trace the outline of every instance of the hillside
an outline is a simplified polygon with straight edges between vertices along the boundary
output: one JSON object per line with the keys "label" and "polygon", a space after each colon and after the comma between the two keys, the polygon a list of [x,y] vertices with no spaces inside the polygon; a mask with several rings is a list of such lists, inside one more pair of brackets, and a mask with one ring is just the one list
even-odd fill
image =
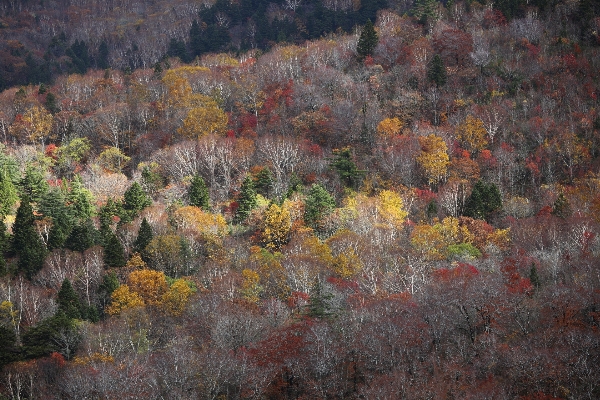
{"label": "hillside", "polygon": [[[600,9],[596,1],[499,1],[494,6],[470,2],[309,2],[194,2],[59,0],[15,1],[0,4],[3,90],[0,103],[0,398],[245,399],[417,399],[426,398],[595,399],[600,397],[600,237],[600,39]],[[256,29],[252,41],[247,34],[253,23]]]}

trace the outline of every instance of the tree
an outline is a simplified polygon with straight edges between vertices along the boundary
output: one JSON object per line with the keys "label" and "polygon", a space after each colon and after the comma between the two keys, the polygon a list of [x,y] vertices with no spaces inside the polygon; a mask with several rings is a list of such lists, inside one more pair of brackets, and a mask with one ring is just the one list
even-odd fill
{"label": "tree", "polygon": [[125,310],[144,306],[144,302],[141,296],[137,293],[131,290],[128,285],[122,285],[117,288],[111,293],[111,303],[106,309],[107,314],[111,315],[115,315],[120,313]]}
{"label": "tree", "polygon": [[269,250],[274,251],[279,251],[281,247],[288,242],[292,223],[290,213],[285,203],[280,208],[277,204],[272,203],[265,212],[263,217],[262,236],[263,245]]}
{"label": "tree", "polygon": [[213,134],[224,134],[227,127],[228,121],[227,114],[220,108],[214,100],[210,99],[204,106],[193,108],[188,112],[187,116],[184,120],[182,126],[178,129],[178,133],[185,137],[192,138],[197,138]]}
{"label": "tree", "polygon": [[241,186],[237,201],[238,205],[234,219],[234,222],[239,223],[243,222],[250,214],[251,210],[257,206],[257,197],[252,178],[248,174],[245,178]]}
{"label": "tree", "polygon": [[95,210],[94,205],[94,198],[90,190],[84,187],[80,176],[76,175],[70,183],[66,197],[71,211],[71,214],[76,221],[85,221],[89,219],[93,216]]}
{"label": "tree", "polygon": [[335,199],[319,184],[313,184],[306,197],[305,204],[304,220],[307,226],[311,227],[317,231],[321,231],[323,227],[324,218],[331,214],[335,208]]}
{"label": "tree", "polygon": [[350,147],[346,147],[341,149],[337,149],[333,151],[334,157],[330,165],[334,169],[338,172],[340,179],[344,184],[346,186],[352,188],[356,188],[358,185],[362,176],[364,175],[364,171],[359,170],[353,160]]}
{"label": "tree", "polygon": [[419,137],[418,139],[421,146],[421,152],[417,158],[417,161],[423,169],[428,180],[429,184],[437,184],[438,182],[446,177],[447,169],[450,163],[447,151],[448,149],[444,139],[434,134],[431,135]]}
{"label": "tree", "polygon": [[210,198],[208,189],[203,178],[197,174],[193,176],[190,186],[188,190],[188,194],[189,204],[197,207],[201,208],[206,211],[209,210],[209,202]]}
{"label": "tree", "polygon": [[92,247],[100,242],[99,233],[95,227],[91,219],[82,221],[73,226],[69,234],[63,244],[65,248],[73,251],[77,251],[82,253],[89,248]]}
{"label": "tree", "polygon": [[255,175],[254,180],[255,188],[258,193],[265,197],[268,197],[271,190],[273,186],[274,180],[273,174],[269,168],[265,166],[260,169]]}
{"label": "tree", "polygon": [[32,203],[39,204],[44,194],[48,191],[49,187],[44,175],[44,171],[32,165],[27,165],[25,172],[25,174],[19,183],[21,193],[22,193],[28,196]]}
{"label": "tree", "polygon": [[58,310],[63,312],[68,318],[75,319],[81,319],[81,303],[77,294],[73,288],[70,281],[65,278],[58,293],[57,300],[58,306]]}
{"label": "tree", "polygon": [[468,115],[464,121],[457,127],[456,134],[458,139],[466,149],[476,154],[485,149],[488,143],[487,134],[483,121],[470,115]]}
{"label": "tree", "polygon": [[43,262],[47,252],[46,248],[35,228],[34,222],[35,220],[29,197],[24,196],[18,209],[13,227],[13,235],[12,250],[19,256],[18,265],[18,270],[24,273],[30,280],[43,266]]}
{"label": "tree", "polygon": [[0,215],[5,216],[9,214],[13,211],[13,205],[17,202],[18,198],[17,191],[5,167],[1,173],[0,188]]}
{"label": "tree", "polygon": [[437,53],[433,58],[429,66],[427,73],[427,77],[430,82],[435,84],[439,88],[445,85],[447,81],[447,74],[445,66],[443,60]]}
{"label": "tree", "polygon": [[107,267],[121,267],[126,264],[126,260],[123,246],[117,236],[111,231],[108,231],[104,239],[104,262]]}
{"label": "tree", "polygon": [[136,252],[142,255],[148,244],[152,241],[153,233],[152,228],[145,217],[144,217],[139,228],[137,237],[136,237],[133,248],[135,253]]}
{"label": "tree", "polygon": [[500,193],[497,186],[493,183],[487,183],[481,180],[479,180],[474,186],[470,196],[466,201],[464,215],[477,219],[487,220],[491,217],[492,213],[501,209],[502,207],[502,201]]}
{"label": "tree", "polygon": [[360,60],[364,59],[368,56],[372,55],[378,43],[378,35],[370,19],[369,18],[364,26],[358,41],[357,50],[356,50]]}
{"label": "tree", "polygon": [[122,220],[123,224],[131,221],[145,208],[151,205],[152,201],[146,194],[141,187],[138,182],[134,182],[126,191],[124,194],[124,201],[123,206],[124,214]]}

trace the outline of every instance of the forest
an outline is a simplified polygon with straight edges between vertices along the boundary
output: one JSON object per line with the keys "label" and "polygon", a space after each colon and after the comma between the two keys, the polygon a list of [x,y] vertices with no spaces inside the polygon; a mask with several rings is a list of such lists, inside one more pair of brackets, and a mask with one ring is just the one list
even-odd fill
{"label": "forest", "polygon": [[323,0],[239,1],[7,0],[0,8],[0,399],[504,399],[541,400],[600,399],[600,4],[594,0],[398,1]]}

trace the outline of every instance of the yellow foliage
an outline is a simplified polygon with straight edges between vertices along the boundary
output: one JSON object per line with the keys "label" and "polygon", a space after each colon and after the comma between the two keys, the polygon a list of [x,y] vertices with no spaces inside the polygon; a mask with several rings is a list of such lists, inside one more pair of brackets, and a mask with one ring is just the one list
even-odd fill
{"label": "yellow foliage", "polygon": [[173,213],[178,226],[183,229],[190,229],[204,236],[212,235],[222,237],[227,234],[227,222],[221,214],[216,214],[205,212],[198,207],[192,206],[185,206],[178,209]]}
{"label": "yellow foliage", "polygon": [[166,312],[176,316],[181,315],[184,310],[193,291],[188,284],[185,279],[178,279],[173,282],[169,289],[162,297],[162,307]]}
{"label": "yellow foliage", "polygon": [[483,122],[479,119],[468,115],[465,120],[457,127],[456,132],[457,138],[467,150],[477,153],[486,148],[488,143],[486,130]]}
{"label": "yellow foliage", "polygon": [[395,117],[393,118],[387,118],[383,120],[378,124],[377,129],[378,134],[384,138],[388,139],[393,137],[399,135],[404,125],[402,121],[399,118]]}
{"label": "yellow foliage", "polygon": [[131,158],[126,155],[119,149],[115,147],[110,147],[105,150],[99,155],[97,160],[99,165],[103,167],[107,171],[115,173],[120,173],[124,167],[128,164]]}
{"label": "yellow foliage", "polygon": [[189,138],[197,138],[208,135],[215,134],[223,134],[226,130],[228,122],[228,118],[224,111],[219,108],[216,102],[210,100],[203,105],[190,109],[180,128],[178,128],[178,133]]}
{"label": "yellow foliage", "polygon": [[458,218],[450,217],[442,219],[442,222],[437,222],[432,225],[422,224],[415,226],[411,234],[411,244],[415,250],[430,260],[437,260],[446,258],[447,254],[447,249],[449,245],[464,243],[473,243],[473,236],[466,226],[460,226]]}
{"label": "yellow foliage", "polygon": [[9,301],[5,300],[0,303],[0,326],[11,326],[11,328],[16,327],[16,318],[18,314],[18,310],[15,309],[13,303]]}
{"label": "yellow foliage", "polygon": [[261,233],[262,241],[267,249],[274,251],[278,250],[289,241],[289,236],[291,228],[291,217],[288,209],[285,204],[281,207],[274,203],[272,203],[267,209],[264,214],[263,218],[262,235]]}
{"label": "yellow foliage", "polygon": [[438,182],[446,176],[449,163],[449,156],[447,152],[448,149],[446,144],[442,138],[434,134],[418,138],[419,142],[422,148],[421,152],[417,158],[417,161],[424,170],[430,184],[434,184]]}
{"label": "yellow foliage", "polygon": [[509,247],[511,242],[510,235],[510,227],[505,229],[497,229],[487,237],[488,243],[492,244],[496,246],[502,250],[507,250]]}
{"label": "yellow foliage", "polygon": [[88,365],[94,363],[114,363],[114,357],[105,353],[96,352],[88,356],[75,356],[72,360],[73,364],[78,365]]}
{"label": "yellow foliage", "polygon": [[260,300],[260,296],[262,292],[262,288],[259,283],[260,281],[260,277],[257,272],[250,269],[244,269],[242,272],[243,281],[242,283],[242,287],[240,291],[243,297],[249,302],[256,303]]}
{"label": "yellow foliage", "polygon": [[51,114],[42,107],[34,106],[26,111],[23,117],[23,121],[26,125],[26,130],[28,135],[28,139],[33,143],[46,138],[52,130],[52,126],[54,118],[52,114]]}
{"label": "yellow foliage", "polygon": [[146,267],[146,263],[142,259],[140,254],[136,252],[130,258],[127,262],[126,267],[128,269],[142,269]]}
{"label": "yellow foliage", "polygon": [[408,213],[404,208],[404,204],[402,199],[398,193],[390,190],[384,190],[379,193],[378,198],[379,205],[378,210],[381,218],[394,228],[399,229],[401,228],[408,214]]}
{"label": "yellow foliage", "polygon": [[146,269],[145,269],[131,272],[128,276],[127,283],[130,290],[138,294],[146,305],[155,305],[159,304],[163,296],[168,291],[168,286],[164,272]]}
{"label": "yellow foliage", "polygon": [[355,276],[362,270],[363,266],[361,261],[352,248],[347,248],[346,251],[341,253],[333,259],[332,266],[334,272],[341,277],[345,279],[349,279]]}
{"label": "yellow foliage", "polygon": [[113,291],[111,298],[111,304],[107,307],[106,312],[110,315],[115,315],[120,313],[125,310],[144,306],[144,302],[142,298],[138,293],[131,291],[128,285],[122,285]]}

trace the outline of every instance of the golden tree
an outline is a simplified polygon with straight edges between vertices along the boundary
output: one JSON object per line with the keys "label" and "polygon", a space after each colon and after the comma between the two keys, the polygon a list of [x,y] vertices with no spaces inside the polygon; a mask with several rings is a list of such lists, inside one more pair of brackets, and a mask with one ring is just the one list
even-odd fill
{"label": "golden tree", "polygon": [[161,303],[163,295],[167,292],[168,286],[165,274],[162,272],[153,270],[145,269],[143,270],[137,270],[130,273],[127,279],[127,285],[130,289],[132,291],[138,294],[146,305],[157,305]]}
{"label": "golden tree", "polygon": [[431,135],[420,137],[418,139],[422,149],[421,152],[417,158],[417,161],[423,169],[428,180],[429,184],[437,184],[438,182],[446,177],[448,166],[450,162],[448,153],[447,152],[448,149],[444,139],[434,134],[429,134]]}
{"label": "golden tree", "polygon": [[465,120],[457,127],[456,131],[457,139],[462,143],[463,147],[472,152],[477,153],[485,149],[488,144],[487,133],[483,121],[470,115],[468,115]]}
{"label": "golden tree", "polygon": [[121,312],[131,308],[140,307],[144,306],[144,302],[142,298],[137,292],[131,291],[128,285],[122,285],[115,289],[111,295],[111,302],[106,311],[109,315],[113,315],[120,314]]}

